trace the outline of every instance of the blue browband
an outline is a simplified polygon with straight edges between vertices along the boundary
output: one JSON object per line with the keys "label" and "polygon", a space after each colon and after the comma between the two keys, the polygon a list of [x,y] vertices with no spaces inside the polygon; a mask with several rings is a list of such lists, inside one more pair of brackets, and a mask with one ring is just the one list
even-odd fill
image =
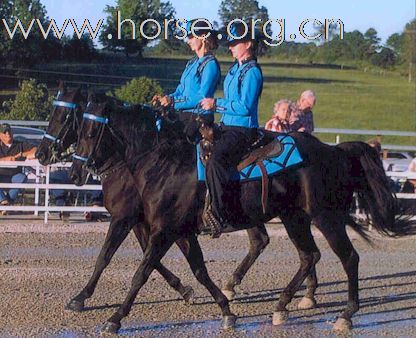
{"label": "blue browband", "polygon": [[52,141],[56,141],[57,139],[57,138],[49,134],[45,133],[43,137],[48,139]]}
{"label": "blue browband", "polygon": [[73,158],[81,161],[86,162],[88,161],[88,158],[84,157],[74,154],[72,156]]}
{"label": "blue browband", "polygon": [[74,109],[78,106],[74,103],[71,103],[63,101],[59,101],[55,100],[53,102],[53,106],[65,107],[66,108]]}
{"label": "blue browband", "polygon": [[87,119],[95,121],[100,123],[107,124],[108,124],[109,121],[108,118],[102,117],[97,116],[92,114],[86,113],[84,113],[83,116],[84,119]]}

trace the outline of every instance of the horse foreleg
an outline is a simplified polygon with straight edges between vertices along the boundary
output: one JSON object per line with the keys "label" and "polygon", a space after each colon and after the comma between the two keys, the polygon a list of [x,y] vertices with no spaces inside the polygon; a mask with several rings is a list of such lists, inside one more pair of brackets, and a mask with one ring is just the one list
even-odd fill
{"label": "horse foreleg", "polygon": [[300,266],[297,272],[291,281],[281,294],[273,316],[273,325],[279,325],[285,322],[288,318],[288,311],[286,307],[289,304],[307,276],[313,272],[313,269],[320,258],[320,253],[316,245],[311,232],[310,224],[311,222],[309,217],[302,211],[297,211],[292,214],[282,215],[281,218],[289,236],[289,237],[295,246],[298,252],[300,260]]}
{"label": "horse foreleg", "polygon": [[193,234],[188,237],[188,246],[180,246],[180,247],[188,262],[195,277],[210,293],[221,309],[223,318],[222,324],[222,328],[226,329],[235,327],[236,317],[230,310],[229,305],[229,301],[217,286],[211,279],[208,274],[199,243],[195,235]]}
{"label": "horse foreleg", "polygon": [[136,272],[133,277],[131,287],[126,298],[119,308],[108,320],[103,328],[103,332],[112,333],[116,333],[121,326],[121,320],[128,315],[139,291],[146,282],[152,272],[176,239],[174,235],[166,231],[160,231],[153,234],[149,237],[149,241],[142,260]]}
{"label": "horse foreleg", "polygon": [[250,268],[269,243],[270,240],[266,229],[264,224],[261,224],[260,226],[248,229],[247,231],[249,238],[250,248],[248,253],[229,279],[222,291],[229,301],[234,299],[236,293],[234,289],[236,285],[240,285],[242,280]]}
{"label": "horse foreleg", "polygon": [[74,311],[83,311],[85,300],[89,298],[93,295],[95,288],[102,273],[110,262],[114,254],[125,239],[133,226],[137,222],[137,218],[126,218],[116,220],[112,219],[102,248],[96,262],[94,271],[87,284],[79,294],[70,300],[66,307],[66,309]]}
{"label": "horse foreleg", "polygon": [[[185,286],[182,284],[180,279],[169,270],[161,263],[157,263],[155,268],[172,288],[178,292],[182,297],[186,303],[191,303],[193,295],[194,295],[194,291],[191,286]],[[149,227],[144,224],[133,226],[133,230],[138,241],[143,251],[145,251],[148,243],[149,233]]]}

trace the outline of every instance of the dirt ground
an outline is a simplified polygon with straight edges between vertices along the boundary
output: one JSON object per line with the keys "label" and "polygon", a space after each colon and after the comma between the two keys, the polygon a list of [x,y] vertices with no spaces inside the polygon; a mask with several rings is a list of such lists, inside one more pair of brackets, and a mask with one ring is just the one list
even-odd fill
{"label": "dirt ground", "polygon": [[[1,219],[0,227],[0,337],[91,337],[99,335],[102,325],[122,302],[129,288],[131,278],[142,256],[134,237],[130,236],[122,246],[100,281],[93,297],[86,303],[87,309],[82,314],[64,310],[67,301],[81,290],[91,274],[109,223],[85,223],[74,221],[67,225],[52,223],[46,226],[35,220],[18,221]],[[194,305],[186,305],[155,271],[138,296],[130,314],[122,323],[120,335],[143,337],[309,337],[334,336],[330,326],[344,306],[347,298],[346,278],[341,265],[318,231],[314,232],[323,257],[317,267],[320,284],[317,293],[318,308],[312,310],[297,310],[296,305],[305,290],[300,291],[290,306],[290,317],[287,323],[279,327],[271,325],[271,316],[280,292],[297,270],[299,257],[280,224],[268,224],[271,242],[243,281],[231,309],[239,317],[235,331],[220,331],[220,311],[208,293],[195,279],[178,249],[172,248],[162,262],[195,291]],[[375,247],[371,248],[355,235],[350,235],[360,256],[360,289],[361,309],[353,318],[353,336],[366,337],[416,337],[416,238],[390,240],[375,235]],[[245,232],[238,232],[213,240],[206,236],[199,237],[209,272],[214,281],[222,285],[248,251],[248,239]]]}

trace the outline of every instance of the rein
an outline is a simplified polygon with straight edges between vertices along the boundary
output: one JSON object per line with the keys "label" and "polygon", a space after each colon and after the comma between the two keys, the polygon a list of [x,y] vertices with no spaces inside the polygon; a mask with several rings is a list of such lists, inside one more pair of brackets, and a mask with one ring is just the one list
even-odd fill
{"label": "rein", "polygon": [[[111,125],[108,118],[99,116],[87,112],[83,114],[83,119],[81,125],[81,131],[83,128],[85,120],[90,120],[96,122],[100,124],[99,134],[97,140],[94,144],[90,152],[87,157],[82,156],[76,153],[72,155],[73,158],[82,162],[84,162],[83,167],[86,170],[90,173],[104,178],[113,172],[125,166],[124,160],[116,165],[103,170],[97,167],[96,162],[94,159],[94,156],[97,150],[101,145],[103,140],[105,129],[107,128],[111,135],[119,145],[123,148],[127,143],[117,132]],[[81,132],[78,137],[78,144],[81,136]]]}
{"label": "rein", "polygon": [[[52,154],[52,161],[59,161],[71,155],[69,152],[64,158],[63,156],[62,149],[60,149],[61,145],[61,140],[66,137],[71,129],[71,122],[72,124],[72,130],[75,131],[78,129],[78,122],[75,115],[76,110],[78,106],[76,103],[69,102],[57,100],[54,100],[53,103],[54,109],[52,114],[54,114],[58,106],[69,109],[66,115],[65,120],[57,135],[55,136],[45,133],[43,137],[50,141],[49,148]],[[70,152],[72,149],[70,146]]]}

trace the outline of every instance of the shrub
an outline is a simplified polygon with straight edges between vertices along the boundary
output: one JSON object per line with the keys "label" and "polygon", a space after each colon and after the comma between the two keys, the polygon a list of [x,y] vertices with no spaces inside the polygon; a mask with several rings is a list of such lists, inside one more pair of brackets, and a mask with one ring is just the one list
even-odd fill
{"label": "shrub", "polygon": [[125,85],[120,88],[115,90],[114,96],[119,99],[127,103],[132,104],[138,104],[149,103],[154,95],[160,95],[164,92],[158,82],[152,79],[145,77],[140,77],[133,79]]}
{"label": "shrub", "polygon": [[35,79],[23,80],[19,87],[19,91],[14,100],[5,101],[4,107],[7,113],[7,118],[14,120],[48,120],[52,105],[53,97],[49,95],[47,88],[45,84],[38,84]]}

